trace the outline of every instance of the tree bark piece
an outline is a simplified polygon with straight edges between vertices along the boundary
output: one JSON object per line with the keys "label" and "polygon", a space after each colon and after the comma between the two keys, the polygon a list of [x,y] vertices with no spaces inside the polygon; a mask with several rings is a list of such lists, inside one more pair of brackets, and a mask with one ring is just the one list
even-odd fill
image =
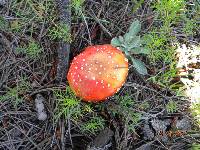
{"label": "tree bark piece", "polygon": [[[58,63],[57,68],[56,81],[59,83],[66,80],[66,76],[67,70],[69,66],[69,61],[70,47],[70,43],[67,43],[63,41],[60,41],[58,51]],[[56,0],[58,7],[60,15],[59,14],[60,19],[60,23],[61,22],[65,24],[70,28],[71,24],[71,13],[70,4],[70,0]]]}

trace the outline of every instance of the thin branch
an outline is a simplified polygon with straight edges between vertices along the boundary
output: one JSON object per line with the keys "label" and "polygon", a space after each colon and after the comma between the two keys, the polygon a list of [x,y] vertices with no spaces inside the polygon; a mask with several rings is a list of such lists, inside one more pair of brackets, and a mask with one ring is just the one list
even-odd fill
{"label": "thin branch", "polygon": [[[66,80],[66,75],[69,65],[69,60],[70,48],[70,44],[63,41],[60,41],[58,51],[58,60],[57,71],[56,80],[59,84],[60,83],[65,80]],[[60,21],[65,24],[71,29],[71,13],[70,4],[70,0],[57,0],[57,3],[60,14]]]}

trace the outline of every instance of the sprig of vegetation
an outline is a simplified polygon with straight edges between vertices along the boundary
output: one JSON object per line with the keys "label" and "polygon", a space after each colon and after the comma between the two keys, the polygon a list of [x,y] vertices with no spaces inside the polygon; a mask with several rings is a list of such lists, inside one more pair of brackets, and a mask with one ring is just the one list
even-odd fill
{"label": "sprig of vegetation", "polygon": [[93,117],[89,120],[85,122],[81,125],[81,130],[84,132],[90,133],[94,134],[103,129],[104,129],[105,125],[105,121],[102,117],[98,116],[94,116],[96,117]]}
{"label": "sprig of vegetation", "polygon": [[191,109],[192,114],[197,124],[197,126],[200,126],[200,98],[198,99],[199,101],[198,103],[194,103],[192,104],[190,109]]}
{"label": "sprig of vegetation", "polygon": [[131,97],[127,95],[123,96],[117,96],[119,95],[115,96],[116,102],[117,102],[116,107],[109,108],[109,112],[114,116],[120,116],[124,124],[124,125],[130,133],[135,131],[135,129],[139,122],[141,118],[142,114],[133,110],[133,108],[137,107],[137,105]]}
{"label": "sprig of vegetation", "polygon": [[56,106],[54,112],[54,121],[55,123],[62,117],[70,119],[73,121],[74,121],[80,117],[82,115],[81,104],[80,100],[78,100],[72,90],[68,87],[66,87],[66,91],[65,92],[59,91],[54,91],[54,95],[56,96]]}
{"label": "sprig of vegetation", "polygon": [[17,47],[16,50],[17,53],[22,53],[27,55],[28,57],[33,58],[38,58],[40,54],[43,50],[41,47],[36,41],[33,40],[29,42],[27,46],[25,46]]}
{"label": "sprig of vegetation", "polygon": [[9,88],[8,89],[8,90],[4,95],[0,96],[0,101],[10,101],[13,105],[16,109],[18,105],[23,102],[24,98],[23,97],[23,93],[25,93],[29,90],[31,89],[31,85],[30,84],[27,80],[26,78],[21,78],[21,79],[17,84],[15,87]]}
{"label": "sprig of vegetation", "polygon": [[69,42],[70,44],[71,40],[70,28],[68,27],[69,26],[63,23],[58,23],[60,24],[55,24],[55,26],[51,27],[48,31],[48,36],[53,40],[58,40],[66,42]]}
{"label": "sprig of vegetation", "polygon": [[86,1],[84,0],[72,0],[71,3],[72,8],[75,12],[76,15],[80,15],[82,13],[82,9],[83,3]]}
{"label": "sprig of vegetation", "polygon": [[177,111],[178,107],[176,102],[174,101],[169,101],[166,106],[166,109],[168,113],[173,113]]}
{"label": "sprig of vegetation", "polygon": [[120,47],[118,48],[123,51],[129,60],[130,59],[132,62],[133,66],[140,74],[145,75],[147,74],[147,70],[144,63],[140,60],[133,57],[132,55],[143,54],[149,54],[149,49],[143,47],[145,43],[145,41],[137,35],[140,32],[141,28],[141,23],[137,20],[131,24],[131,25],[127,33],[123,36],[116,37],[112,39],[111,44],[116,47]]}
{"label": "sprig of vegetation", "polygon": [[[74,93],[71,89],[70,87],[66,87],[66,91],[65,92],[59,91],[54,91],[54,94],[56,98],[56,106],[54,110],[54,123],[57,123],[58,120],[62,118],[67,119],[68,119],[76,124],[81,124],[81,128],[82,132],[95,134],[95,133],[104,128],[105,123],[104,119],[100,116],[97,116],[94,111],[91,105],[91,104],[82,103],[80,99],[77,99],[76,95]],[[82,118],[86,118],[86,115],[88,119],[85,121],[86,120],[82,120]]]}
{"label": "sprig of vegetation", "polygon": [[4,30],[4,31],[8,29],[9,24],[8,24],[7,20],[4,19],[4,17],[0,16],[0,30]]}

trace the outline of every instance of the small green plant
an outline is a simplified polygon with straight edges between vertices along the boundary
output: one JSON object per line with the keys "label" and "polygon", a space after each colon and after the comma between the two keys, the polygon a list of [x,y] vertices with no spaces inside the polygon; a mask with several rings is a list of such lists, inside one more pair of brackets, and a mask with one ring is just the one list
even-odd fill
{"label": "small green plant", "polygon": [[3,31],[7,30],[8,26],[8,22],[3,18],[5,17],[0,16],[0,30],[5,30]]}
{"label": "small green plant", "polygon": [[140,104],[139,103],[138,108],[141,110],[146,110],[150,108],[150,106],[148,102],[144,102]]}
{"label": "small green plant", "polygon": [[[100,116],[96,116],[98,115],[95,113],[91,104],[87,104],[80,101],[82,100],[76,98],[76,96],[69,86],[67,86],[65,92],[58,90],[54,91],[54,94],[56,98],[56,105],[54,111],[54,118],[53,118],[55,125],[58,121],[61,118],[69,120],[76,124],[81,124],[80,128],[82,132],[95,134],[95,133],[104,128],[105,124],[105,120]],[[87,118],[87,121],[84,120]]]}
{"label": "small green plant", "polygon": [[84,0],[72,0],[71,3],[72,7],[75,11],[76,15],[80,15],[82,13],[82,9],[83,3],[86,1]]}
{"label": "small green plant", "polygon": [[170,81],[177,76],[177,74],[176,61],[172,61],[171,64],[170,64],[164,69],[161,68],[159,72],[156,75],[149,78],[148,79],[149,81],[153,81],[152,82],[157,84],[162,87],[168,87],[170,89],[175,91],[183,85],[179,84],[179,82],[171,83]]}
{"label": "small green plant", "polygon": [[30,41],[27,46],[20,47],[16,48],[16,52],[18,53],[22,53],[27,55],[27,56],[31,58],[35,58],[39,57],[39,55],[42,51],[42,49],[39,44],[35,41]]}
{"label": "small green plant", "polygon": [[192,35],[193,36],[194,35],[194,31],[197,25],[195,20],[194,19],[190,19],[186,18],[185,21],[184,27],[183,30],[183,34],[184,32],[187,36],[191,36]]}
{"label": "small green plant", "polygon": [[66,87],[66,91],[65,92],[59,91],[54,91],[54,95],[56,96],[56,107],[54,113],[54,120],[55,124],[61,117],[64,117],[66,119],[70,119],[74,121],[76,121],[81,115],[82,117],[81,102],[81,101],[77,99],[73,92],[74,91],[71,91],[70,87]]}
{"label": "small green plant", "polygon": [[200,150],[200,144],[196,143],[194,143],[190,146],[192,147],[188,150]]}
{"label": "small green plant", "polygon": [[63,23],[58,23],[60,24],[55,24],[55,26],[51,27],[48,32],[49,37],[53,40],[61,40],[65,42],[71,42],[71,39],[70,28],[68,27],[69,26]]}
{"label": "small green plant", "polygon": [[114,116],[119,115],[122,119],[126,128],[127,128],[128,132],[134,132],[135,130],[135,128],[139,122],[141,118],[142,114],[137,112],[132,109],[138,105],[136,105],[131,97],[127,95],[123,96],[124,97],[120,96],[115,96],[118,106],[119,107],[115,107],[109,110],[111,111],[111,112]]}
{"label": "small green plant", "polygon": [[120,47],[118,48],[123,51],[129,60],[130,59],[132,62],[133,66],[140,74],[145,75],[147,74],[147,70],[144,63],[140,60],[133,57],[132,55],[145,54],[149,54],[149,49],[143,47],[145,43],[145,41],[137,35],[140,32],[141,28],[141,23],[137,20],[131,24],[131,25],[128,31],[124,36],[120,36],[112,39],[111,44],[116,47]]}
{"label": "small green plant", "polygon": [[175,47],[171,45],[168,45],[169,40],[174,40],[174,37],[171,36],[167,34],[158,34],[155,28],[153,31],[149,32],[149,33],[144,35],[144,38],[146,42],[146,46],[150,49],[150,53],[149,53],[148,57],[151,63],[154,64],[157,62],[163,62],[168,64],[169,63],[173,62],[174,60]]}
{"label": "small green plant", "polygon": [[163,0],[161,1],[157,1],[152,3],[152,8],[156,10],[157,16],[157,21],[161,22],[160,31],[164,32],[164,34],[166,34],[171,33],[173,25],[178,23],[181,19],[182,14],[184,14],[185,6],[185,0],[180,0],[176,1],[172,0]]}
{"label": "small green plant", "polygon": [[12,88],[8,88],[8,91],[4,95],[0,97],[0,101],[10,101],[12,103],[15,108],[17,108],[18,105],[23,102],[24,98],[23,97],[24,93],[26,93],[26,91],[30,90],[31,86],[29,82],[28,82],[26,78],[22,78],[17,84],[16,86]]}
{"label": "small green plant", "polygon": [[169,101],[166,106],[166,109],[168,113],[173,113],[177,111],[178,110],[177,103],[174,101]]}
{"label": "small green plant", "polygon": [[52,0],[45,1],[41,0],[22,0],[20,1],[14,0],[10,2],[9,7],[11,13],[12,11],[12,17],[16,18],[14,19],[9,20],[10,27],[9,30],[14,33],[18,35],[22,35],[31,36],[31,39],[33,34],[39,34],[38,31],[41,32],[39,31],[43,30],[44,24],[47,29],[52,22],[52,20],[55,20],[56,16],[56,6],[54,1]]}
{"label": "small green plant", "polygon": [[82,124],[81,128],[83,132],[86,132],[94,134],[99,131],[103,129],[105,126],[105,120],[101,117],[97,116],[99,117],[95,116],[97,117],[92,117],[91,119],[86,122]]}
{"label": "small green plant", "polygon": [[192,104],[190,110],[191,108],[191,112],[193,116],[196,121],[198,127],[199,126],[200,128],[200,97],[199,99],[199,103],[194,103]]}
{"label": "small green plant", "polygon": [[141,7],[144,2],[144,0],[140,0],[138,1],[132,0],[133,3],[134,1],[134,6],[133,4],[134,7],[132,9],[132,13],[134,13]]}

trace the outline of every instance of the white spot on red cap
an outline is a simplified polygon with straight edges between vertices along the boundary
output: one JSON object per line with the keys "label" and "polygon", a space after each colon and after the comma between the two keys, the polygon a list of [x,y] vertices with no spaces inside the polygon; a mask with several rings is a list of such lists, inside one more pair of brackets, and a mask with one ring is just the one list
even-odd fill
{"label": "white spot on red cap", "polygon": [[95,77],[92,77],[93,80],[95,80]]}
{"label": "white spot on red cap", "polygon": [[102,74],[100,71],[99,74]]}
{"label": "white spot on red cap", "polygon": [[109,58],[111,58],[110,54],[108,57]]}
{"label": "white spot on red cap", "polygon": [[103,65],[100,65],[100,67],[103,67]]}
{"label": "white spot on red cap", "polygon": [[78,67],[75,67],[75,69],[78,69]]}
{"label": "white spot on red cap", "polygon": [[85,59],[82,60],[85,61]]}
{"label": "white spot on red cap", "polygon": [[91,68],[88,69],[91,70]]}
{"label": "white spot on red cap", "polygon": [[83,70],[83,67],[81,67],[81,70]]}
{"label": "white spot on red cap", "polygon": [[110,87],[110,84],[108,84],[108,87]]}

